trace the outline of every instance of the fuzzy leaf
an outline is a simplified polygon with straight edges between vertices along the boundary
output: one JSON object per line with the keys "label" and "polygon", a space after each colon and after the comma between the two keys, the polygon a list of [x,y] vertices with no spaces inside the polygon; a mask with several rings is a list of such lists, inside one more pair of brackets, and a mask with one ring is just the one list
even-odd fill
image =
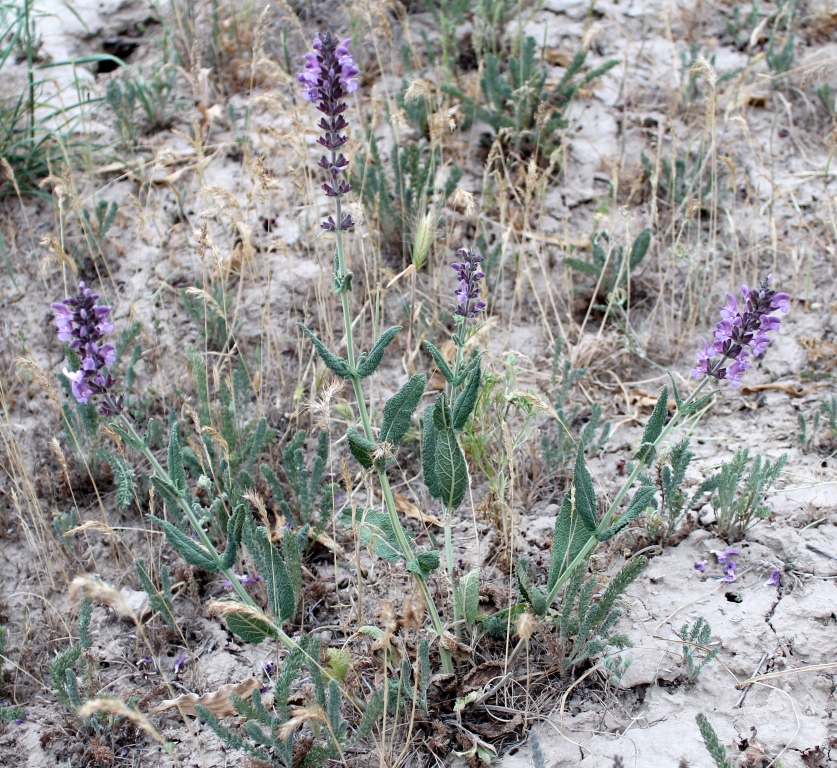
{"label": "fuzzy leaf", "polygon": [[217,558],[208,552],[194,540],[178,528],[169,522],[148,514],[148,518],[158,523],[163,530],[166,537],[170,543],[179,553],[187,563],[211,572],[216,572],[219,568]]}
{"label": "fuzzy leaf", "polygon": [[437,431],[441,431],[450,428],[452,423],[452,417],[450,409],[448,405],[446,396],[442,393],[437,398],[434,405],[433,416],[433,421]]}
{"label": "fuzzy leaf", "polygon": [[433,413],[435,406],[435,402],[425,409],[422,420],[423,431],[422,436],[422,447],[421,454],[423,475],[425,484],[432,497],[439,499],[442,495],[442,490],[436,474],[436,445],[437,433],[434,421]]}
{"label": "fuzzy leaf", "polygon": [[654,499],[656,488],[652,486],[645,485],[640,487],[636,492],[625,513],[611,526],[597,534],[598,541],[606,541],[610,539],[634,520],[650,505]]}
{"label": "fuzzy leaf", "polygon": [[409,379],[396,394],[391,397],[385,405],[383,421],[378,438],[380,442],[388,442],[397,447],[410,426],[412,416],[425,389],[427,378],[424,374],[416,374]]}
{"label": "fuzzy leaf", "polygon": [[445,429],[437,432],[436,438],[435,463],[435,471],[441,493],[441,499],[448,510],[454,510],[462,503],[467,487],[467,470],[464,457],[455,435],[452,429]]}
{"label": "fuzzy leaf", "polygon": [[357,372],[358,377],[362,379],[372,375],[378,368],[382,360],[386,348],[393,340],[398,333],[402,328],[402,326],[394,326],[383,332],[368,355],[358,367]]}
{"label": "fuzzy leaf", "polygon": [[629,264],[631,272],[635,270],[646,256],[651,242],[651,232],[650,228],[644,228],[635,239],[632,246],[629,260]]}
{"label": "fuzzy leaf", "polygon": [[548,588],[551,589],[555,583],[578,554],[590,538],[595,535],[597,524],[597,506],[592,480],[584,462],[583,446],[579,446],[571,486],[565,494],[555,525],[548,582]]}
{"label": "fuzzy leaf", "polygon": [[168,448],[168,473],[175,488],[181,492],[185,492],[187,487],[181,448],[180,439],[179,427],[176,420],[173,420],[171,425]]}
{"label": "fuzzy leaf", "polygon": [[531,584],[527,569],[528,564],[526,558],[521,558],[517,567],[516,572],[519,588],[522,596],[531,606],[535,614],[542,617],[547,611],[546,597],[538,588]]}
{"label": "fuzzy leaf", "polygon": [[170,584],[168,578],[168,572],[165,565],[161,565],[161,571],[163,590],[158,590],[154,584],[142,558],[136,558],[135,563],[135,569],[143,587],[149,598],[149,604],[151,608],[159,613],[171,629],[177,630],[176,620],[173,609]]}
{"label": "fuzzy leaf", "polygon": [[347,429],[347,437],[350,451],[355,458],[365,469],[371,469],[374,463],[373,455],[375,450],[376,444],[372,441],[368,440],[359,433],[355,427],[351,426]]}
{"label": "fuzzy leaf", "polygon": [[719,390],[716,390],[701,397],[687,406],[683,410],[683,415],[687,415],[696,411],[703,407]]}
{"label": "fuzzy leaf", "polygon": [[454,373],[440,351],[430,342],[425,339],[424,345],[433,359],[438,369],[448,383],[454,383]]}
{"label": "fuzzy leaf", "polygon": [[477,612],[479,605],[479,592],[481,572],[480,567],[472,570],[462,577],[459,583],[459,587],[462,598],[461,612],[469,626],[473,626],[476,622]]}
{"label": "fuzzy leaf", "polygon": [[564,263],[573,269],[592,276],[597,279],[600,277],[601,269],[595,265],[575,258],[565,258]]}
{"label": "fuzzy leaf", "polygon": [[452,412],[452,426],[455,431],[461,431],[465,426],[474,408],[478,398],[481,380],[481,370],[479,361],[473,368],[467,382],[466,386],[456,399],[453,405]]}
{"label": "fuzzy leaf", "polygon": [[319,338],[302,323],[297,323],[301,330],[307,335],[314,345],[316,350],[326,367],[342,378],[347,379],[351,378],[351,373],[347,361],[341,358],[327,348]]}
{"label": "fuzzy leaf", "polygon": [[273,636],[274,632],[268,623],[246,614],[229,613],[224,616],[228,629],[232,632],[244,642],[252,644],[258,644],[267,638]]}
{"label": "fuzzy leaf", "polygon": [[417,553],[415,559],[407,562],[406,566],[406,570],[420,575],[426,579],[430,577],[432,571],[438,569],[440,564],[439,553],[436,551],[423,551]]}
{"label": "fuzzy leaf", "polygon": [[660,396],[657,401],[644,431],[640,448],[635,455],[636,460],[645,463],[649,463],[653,460],[655,453],[654,443],[659,437],[662,432],[668,413],[668,387],[664,386]]}
{"label": "fuzzy leaf", "polygon": [[296,601],[293,587],[284,562],[279,551],[270,541],[266,529],[261,526],[256,529],[255,534],[266,560],[264,569],[262,573],[267,590],[268,603],[272,616],[281,623],[293,617],[296,610]]}

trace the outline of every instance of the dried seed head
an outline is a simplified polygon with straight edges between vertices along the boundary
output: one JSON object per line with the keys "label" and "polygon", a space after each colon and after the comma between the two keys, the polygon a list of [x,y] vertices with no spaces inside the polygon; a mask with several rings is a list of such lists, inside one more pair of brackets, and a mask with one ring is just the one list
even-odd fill
{"label": "dried seed head", "polygon": [[[414,229],[412,260],[412,264],[416,270],[420,270],[425,263],[435,240],[438,221],[438,213],[434,206],[431,206],[423,216],[418,217]],[[420,209],[426,208],[423,204]]]}
{"label": "dried seed head", "polygon": [[405,103],[411,104],[417,102],[422,98],[428,101],[433,91],[432,83],[425,79],[419,78],[411,81],[405,93],[404,98]]}
{"label": "dried seed head", "polygon": [[402,623],[405,629],[410,630],[417,631],[422,627],[426,605],[424,595],[415,583],[412,594],[404,600],[403,609],[404,618]]}
{"label": "dried seed head", "polygon": [[389,601],[384,601],[381,605],[380,619],[385,631],[391,634],[395,633],[398,628],[398,623],[393,604]]}
{"label": "dried seed head", "polygon": [[463,189],[458,187],[448,199],[447,204],[455,210],[463,211],[468,216],[474,216],[477,212],[478,208],[473,194]]}
{"label": "dried seed head", "polygon": [[526,642],[528,642],[537,624],[535,617],[531,613],[527,611],[518,618],[516,622],[516,635]]}

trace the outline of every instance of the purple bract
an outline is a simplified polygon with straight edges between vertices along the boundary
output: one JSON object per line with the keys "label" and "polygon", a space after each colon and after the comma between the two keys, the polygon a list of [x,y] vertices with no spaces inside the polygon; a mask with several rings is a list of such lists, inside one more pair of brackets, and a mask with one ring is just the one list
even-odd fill
{"label": "purple bract", "polygon": [[113,332],[114,327],[109,318],[111,306],[97,304],[98,297],[81,280],[77,295],[51,305],[55,313],[54,317],[60,341],[69,343],[69,347],[81,357],[81,367],[73,372],[64,367],[63,372],[70,382],[72,394],[79,403],[86,404],[93,395],[103,395],[99,410],[102,415],[115,415],[122,410],[123,396],[113,397],[107,393],[114,383],[113,377],[105,370],[116,362],[116,350],[113,344],[102,343],[105,336]]}
{"label": "purple bract", "polygon": [[[340,42],[331,32],[324,32],[315,38],[312,52],[306,54],[304,69],[296,76],[302,87],[303,98],[314,103],[324,116],[317,124],[322,133],[317,142],[330,152],[330,156],[323,155],[318,164],[329,174],[329,181],[321,186],[328,197],[339,197],[354,189],[341,175],[349,165],[347,158],[337,151],[347,142],[347,135],[340,133],[349,126],[343,115],[348,106],[343,99],[358,88],[357,78],[358,71],[348,47],[349,39]],[[331,216],[321,223],[322,228],[329,231],[353,229],[355,225],[350,215],[345,215],[338,222]]]}
{"label": "purple bract", "polygon": [[[736,297],[727,293],[727,303],[721,310],[721,319],[716,325],[713,344],[709,344],[702,338],[703,349],[698,350],[695,357],[696,363],[692,370],[692,374],[696,379],[708,375],[719,380],[727,379],[733,387],[738,387],[742,375],[750,366],[750,351],[755,358],[763,354],[770,340],[767,333],[779,329],[780,319],[769,314],[774,311],[789,312],[789,294],[773,291],[770,286],[772,276],[768,275],[757,290],[752,290],[743,284],[741,291],[745,304],[740,310]],[[719,360],[712,362],[719,355],[723,356]],[[724,365],[728,361],[733,361],[728,365]]]}
{"label": "purple bract", "polygon": [[484,310],[487,304],[483,301],[477,300],[480,292],[479,282],[485,277],[479,266],[485,258],[477,252],[470,249],[458,249],[457,254],[463,259],[463,263],[452,263],[452,267],[457,273],[459,285],[456,291],[457,303],[455,314],[465,318],[473,318],[477,312]]}

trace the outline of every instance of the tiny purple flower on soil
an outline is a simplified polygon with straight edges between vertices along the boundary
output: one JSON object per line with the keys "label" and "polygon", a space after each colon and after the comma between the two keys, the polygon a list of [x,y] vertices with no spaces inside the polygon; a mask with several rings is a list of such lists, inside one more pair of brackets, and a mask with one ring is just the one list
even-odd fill
{"label": "tiny purple flower on soil", "polygon": [[[721,320],[716,324],[713,343],[709,345],[702,339],[703,349],[696,352],[696,363],[691,372],[694,378],[699,378],[708,375],[718,380],[727,379],[733,387],[739,386],[742,374],[750,367],[749,352],[756,358],[764,354],[770,340],[767,334],[778,329],[781,320],[769,313],[776,311],[789,312],[789,294],[773,291],[770,287],[772,275],[768,275],[756,291],[742,285],[741,292],[745,305],[740,309],[735,295],[727,294],[727,302],[720,312]],[[725,366],[726,361],[733,361],[729,366]],[[713,361],[720,354],[720,359]]]}
{"label": "tiny purple flower on soil", "polygon": [[173,661],[173,668],[174,674],[178,674],[186,659],[185,655],[181,654]]}
{"label": "tiny purple flower on soil", "polygon": [[22,725],[25,721],[28,718],[29,714],[28,710],[24,711],[24,712],[23,716],[15,719],[14,721],[17,726]]}
{"label": "tiny purple flower on soil", "polygon": [[706,562],[705,560],[703,561],[696,561],[694,564],[694,568],[700,572],[705,572],[706,568]]}
{"label": "tiny purple flower on soil", "polygon": [[153,665],[153,659],[149,657],[141,657],[137,662],[137,666]]}
{"label": "tiny purple flower on soil", "polygon": [[732,582],[735,580],[735,576],[736,562],[729,559],[724,566],[724,576],[720,580],[724,582]]}
{"label": "tiny purple flower on soil", "polygon": [[[261,575],[258,572],[251,575],[246,573],[244,574],[237,574],[233,571],[233,575],[237,578],[240,583],[244,585],[259,583],[262,579]],[[221,584],[225,587],[232,587],[232,581],[226,580]]]}
{"label": "tiny purple flower on soil", "polygon": [[711,553],[715,555],[719,564],[726,564],[730,558],[741,553],[737,548],[729,548],[722,551],[714,550],[710,550]]}
{"label": "tiny purple flower on soil", "polygon": [[780,587],[780,569],[774,569],[771,573],[770,577],[767,582],[765,582],[764,586],[771,586]]}
{"label": "tiny purple flower on soil", "polygon": [[274,671],[276,665],[272,662],[265,662],[261,665],[263,669],[266,674],[269,674]]}

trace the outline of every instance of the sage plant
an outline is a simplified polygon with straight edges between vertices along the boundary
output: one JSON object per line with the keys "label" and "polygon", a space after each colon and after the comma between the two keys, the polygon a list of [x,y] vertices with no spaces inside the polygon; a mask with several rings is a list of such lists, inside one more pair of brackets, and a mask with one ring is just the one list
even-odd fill
{"label": "sage plant", "polygon": [[[365,469],[375,469],[386,508],[386,515],[370,508],[364,511],[360,520],[347,520],[365,543],[372,545],[377,554],[392,563],[401,563],[412,573],[423,593],[435,632],[442,638],[445,630],[427,583],[430,573],[439,566],[439,554],[434,551],[419,551],[407,535],[399,519],[386,470],[387,465],[393,462],[426,386],[426,375],[413,375],[385,405],[383,421],[377,435],[373,430],[361,381],[374,373],[381,363],[385,350],[402,328],[394,326],[383,332],[368,354],[356,356],[349,296],[352,289],[352,275],[347,266],[344,233],[355,228],[351,216],[342,214],[343,197],[352,191],[352,186],[343,176],[350,163],[339,149],[347,142],[346,96],[357,89],[357,68],[349,48],[349,40],[340,41],[329,31],[317,36],[298,76],[304,98],[313,103],[322,114],[318,127],[321,133],[316,142],[328,152],[320,158],[319,165],[328,175],[322,188],[327,197],[334,201],[335,211],[322,222],[321,228],[335,235],[333,287],[342,304],[346,349],[345,360],[333,352],[309,329],[300,323],[301,330],[310,338],[323,362],[333,373],[352,384],[360,420],[360,431],[353,424],[347,431],[348,444],[353,455]],[[454,672],[449,650],[439,645],[445,672]]]}

